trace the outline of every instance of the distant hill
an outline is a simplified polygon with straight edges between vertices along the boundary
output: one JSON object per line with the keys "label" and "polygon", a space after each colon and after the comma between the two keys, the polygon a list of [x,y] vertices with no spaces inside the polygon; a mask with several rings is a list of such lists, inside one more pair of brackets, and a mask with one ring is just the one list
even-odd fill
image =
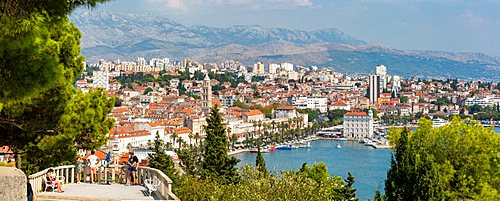
{"label": "distant hill", "polygon": [[366,74],[372,72],[376,64],[383,64],[388,66],[388,72],[405,76],[412,76],[417,74],[422,77],[451,77],[496,80],[500,80],[500,59],[479,53],[456,53],[436,51],[417,51],[399,50],[368,43],[350,36],[336,29],[327,29],[315,31],[306,31],[277,28],[266,28],[254,25],[246,26],[234,26],[226,28],[218,28],[203,26],[184,26],[167,18],[149,15],[139,15],[110,12],[80,12],[72,15],[71,20],[83,31],[82,51],[89,61],[95,61],[101,58],[108,59],[127,59],[134,60],[138,57],[168,57],[174,59],[191,58],[204,62],[219,62],[227,60],[238,60],[249,65],[257,61],[272,62],[292,62],[296,64],[306,66],[315,65],[321,67],[333,67],[337,70],[342,72]]}

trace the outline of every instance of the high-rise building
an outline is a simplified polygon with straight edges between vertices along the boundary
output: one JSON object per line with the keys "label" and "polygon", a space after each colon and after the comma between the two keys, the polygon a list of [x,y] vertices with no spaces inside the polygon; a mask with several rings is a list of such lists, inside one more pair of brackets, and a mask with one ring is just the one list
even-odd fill
{"label": "high-rise building", "polygon": [[259,63],[254,64],[253,71],[253,73],[258,74],[264,74],[265,70],[264,72],[264,64],[261,62],[257,62]]}
{"label": "high-rise building", "polygon": [[391,92],[393,93],[395,97],[397,97],[399,92],[401,89],[401,84],[400,77],[395,75],[395,76],[392,77],[392,88]]}
{"label": "high-rise building", "polygon": [[107,90],[109,90],[109,72],[107,71],[94,71],[93,74],[93,87],[96,88],[103,88]]}
{"label": "high-rise building", "polygon": [[270,63],[268,67],[268,72],[271,74],[276,74],[277,72],[278,67],[279,69],[279,64],[274,63]]}
{"label": "high-rise building", "polygon": [[283,69],[287,71],[293,71],[294,69],[294,65],[290,63],[282,63],[281,65],[281,69]]}
{"label": "high-rise building", "polygon": [[383,65],[377,65],[375,70],[376,72],[375,74],[379,76],[380,80],[380,93],[381,93],[386,89],[387,81],[387,68]]}
{"label": "high-rise building", "polygon": [[205,112],[207,115],[212,105],[212,92],[209,75],[207,73],[203,81],[202,90],[202,108]]}
{"label": "high-rise building", "polygon": [[136,60],[137,66],[146,66],[147,64],[147,62],[144,57],[141,57],[137,58],[137,62]]}
{"label": "high-rise building", "polygon": [[374,104],[377,103],[378,98],[380,94],[380,76],[371,74],[370,76],[369,74],[369,85],[368,92],[370,103],[370,104]]}

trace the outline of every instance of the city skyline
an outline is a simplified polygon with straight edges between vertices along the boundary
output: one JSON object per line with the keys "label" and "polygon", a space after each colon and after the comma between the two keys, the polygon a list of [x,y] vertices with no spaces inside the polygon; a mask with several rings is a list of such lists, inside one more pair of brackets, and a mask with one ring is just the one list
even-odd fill
{"label": "city skyline", "polygon": [[95,10],[100,11],[109,10],[134,13],[148,13],[164,16],[187,25],[203,25],[219,27],[224,27],[238,25],[260,25],[266,27],[279,27],[306,30],[315,30],[329,28],[336,28],[359,39],[364,40],[370,43],[384,45],[396,48],[412,50],[437,50],[459,52],[479,52],[488,54],[492,56],[500,56],[500,39],[493,37],[500,34],[500,30],[495,28],[500,24],[500,17],[494,9],[500,5],[500,1],[494,0],[488,0],[476,2],[448,0],[430,1],[423,0],[419,1],[368,0],[350,1],[296,0],[267,0],[263,1],[233,0],[213,0],[209,1],[189,0],[141,0],[137,1],[121,0],[109,2]]}

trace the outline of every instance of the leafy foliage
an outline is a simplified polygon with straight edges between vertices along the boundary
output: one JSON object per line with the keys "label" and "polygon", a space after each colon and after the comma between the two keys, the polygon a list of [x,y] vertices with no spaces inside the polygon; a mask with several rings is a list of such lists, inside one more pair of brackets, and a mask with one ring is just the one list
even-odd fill
{"label": "leafy foliage", "polygon": [[432,121],[424,119],[420,120],[418,129],[414,132],[407,129],[391,132],[391,139],[396,147],[395,153],[391,160],[391,167],[387,174],[386,189],[387,200],[499,200],[500,178],[500,137],[490,128],[486,128],[476,123],[469,124],[455,116],[451,121],[451,124],[436,128],[432,128]]}
{"label": "leafy foliage", "polygon": [[45,12],[50,16],[65,16],[77,8],[82,6],[87,7],[95,7],[97,4],[109,1],[110,0],[46,0],[11,0],[7,1],[0,1],[0,16],[6,16],[12,18],[20,18],[29,16],[34,13]]}
{"label": "leafy foliage", "polygon": [[65,17],[50,18],[42,14],[34,14],[29,18],[16,20],[5,17],[0,18],[0,61],[0,101],[4,103],[8,101],[24,98],[44,91],[57,85],[62,83],[73,82],[74,78],[82,73],[83,69],[83,58],[80,54],[79,46],[80,42],[81,34],[77,28]]}
{"label": "leafy foliage", "polygon": [[23,152],[30,157],[25,158],[23,164],[29,166],[21,166],[26,173],[33,172],[44,168],[61,164],[73,160],[76,154],[76,149],[80,148],[93,149],[98,148],[104,144],[106,140],[106,135],[113,124],[113,120],[106,117],[114,106],[114,99],[107,97],[106,92],[101,89],[97,90],[92,90],[85,94],[77,90],[72,85],[67,85],[54,88],[33,97],[20,101],[15,101],[8,103],[0,113],[0,119],[8,120],[9,123],[0,124],[0,144],[9,145],[17,152]]}
{"label": "leafy foliage", "polygon": [[204,180],[191,176],[184,177],[174,193],[182,200],[264,200],[337,200],[341,200],[345,197],[342,193],[343,189],[343,182],[342,178],[329,176],[325,169],[326,165],[322,164],[316,164],[306,170],[300,170],[296,172],[288,171],[284,171],[278,176],[268,175],[263,177],[260,171],[249,166],[244,166],[241,170],[241,181],[235,184],[223,184],[211,179]]}
{"label": "leafy foliage", "polygon": [[29,174],[44,168],[70,162],[74,159],[78,148],[94,149],[102,146],[106,140],[106,134],[114,122],[106,117],[114,104],[114,99],[107,97],[106,92],[102,90],[93,90],[85,94],[72,86],[75,78],[82,74],[83,66],[83,58],[80,54],[80,42],[81,34],[75,25],[68,20],[67,14],[81,5],[91,7],[107,0],[22,0],[0,1],[0,61],[0,117],[0,145],[9,145],[16,153],[27,156],[18,161],[25,173]]}

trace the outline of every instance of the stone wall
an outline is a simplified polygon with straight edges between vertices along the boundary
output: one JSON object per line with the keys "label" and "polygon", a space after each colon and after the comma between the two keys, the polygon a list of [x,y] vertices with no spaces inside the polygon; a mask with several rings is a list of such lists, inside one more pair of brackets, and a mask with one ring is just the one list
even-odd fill
{"label": "stone wall", "polygon": [[27,179],[24,173],[20,170],[15,168],[9,167],[0,167],[0,200],[5,201],[23,201],[28,199],[26,197],[27,193]]}

